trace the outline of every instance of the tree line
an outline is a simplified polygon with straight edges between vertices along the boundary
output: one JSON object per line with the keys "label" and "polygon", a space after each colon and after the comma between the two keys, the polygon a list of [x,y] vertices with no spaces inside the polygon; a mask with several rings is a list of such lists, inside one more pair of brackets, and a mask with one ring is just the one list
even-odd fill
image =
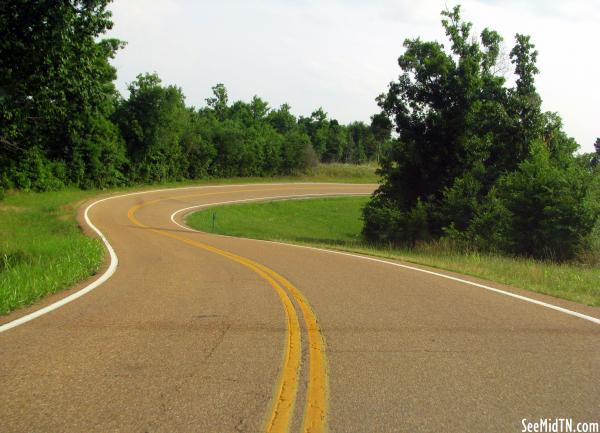
{"label": "tree line", "polygon": [[[420,242],[441,241],[463,248],[548,259],[567,260],[595,251],[600,258],[600,138],[595,143],[596,153],[577,154],[578,144],[564,132],[559,114],[541,110],[542,100],[535,87],[537,51],[528,36],[519,34],[507,60],[503,56],[501,34],[486,28],[478,36],[472,32],[472,24],[461,19],[460,6],[442,12],[442,23],[449,42],[448,47],[438,42],[409,39],[404,42],[405,51],[397,60],[402,73],[377,100],[382,112],[372,116],[369,124],[358,122],[342,125],[319,108],[306,117],[295,117],[287,104],[274,109],[262,98],[230,102],[225,85],[217,84],[203,107],[189,107],[179,86],[164,85],[156,74],[140,74],[129,86],[129,97],[123,98],[115,88],[116,71],[109,62],[126,43],[115,39],[99,39],[112,25],[108,0],[13,0],[0,3],[0,188],[47,190],[73,185],[85,188],[211,177],[286,175],[306,170],[318,163],[380,161],[381,185],[364,210],[364,237],[372,242],[411,246]],[[504,74],[505,61],[512,65],[515,81],[510,86]]]}
{"label": "tree line", "polygon": [[369,125],[359,121],[344,125],[331,118],[320,108],[307,117],[295,117],[287,103],[276,109],[257,96],[248,102],[240,101],[230,102],[225,85],[217,84],[203,107],[187,107],[182,89],[172,85],[164,85],[156,74],[140,74],[129,86],[129,97],[123,98],[115,89],[116,70],[109,62],[126,43],[116,39],[98,39],[113,26],[107,0],[73,0],[60,2],[44,0],[11,0],[0,5],[0,187],[42,191],[73,185],[84,188],[118,186],[132,183],[159,182],[207,177],[254,176],[284,175],[305,171],[320,161],[358,163],[379,159],[390,146],[391,123],[385,115],[374,115]]}
{"label": "tree line", "polygon": [[390,152],[381,165],[382,184],[364,210],[364,236],[372,241],[406,245],[439,240],[447,241],[458,247],[557,260],[571,259],[594,248],[600,252],[600,139],[596,141],[596,154],[577,155],[578,144],[564,132],[559,114],[541,111],[541,98],[535,86],[537,52],[529,36],[518,34],[510,58],[516,80],[514,85],[509,87],[502,72],[501,37],[496,31],[485,29],[478,35],[473,34],[471,23],[461,20],[459,6],[442,12],[442,24],[449,41],[449,49],[437,42],[409,39],[404,42],[405,51],[398,59],[401,75],[378,100],[382,113],[392,119],[397,135]]}

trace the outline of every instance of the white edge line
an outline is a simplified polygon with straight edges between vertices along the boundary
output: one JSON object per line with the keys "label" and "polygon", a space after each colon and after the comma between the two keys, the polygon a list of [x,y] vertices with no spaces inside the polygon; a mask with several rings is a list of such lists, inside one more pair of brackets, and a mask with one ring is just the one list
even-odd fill
{"label": "white edge line", "polygon": [[192,189],[211,188],[242,187],[282,185],[329,185],[333,186],[342,185],[348,185],[359,186],[372,184],[358,184],[327,182],[279,182],[275,183],[226,184],[220,185],[205,185],[176,188],[165,188],[153,190],[134,192],[112,196],[97,200],[86,207],[84,214],[84,219],[86,223],[101,239],[109,253],[110,261],[108,268],[103,274],[87,286],[68,296],[60,300],[40,309],[4,324],[0,326],[0,333],[4,332],[35,319],[39,317],[55,310],[73,301],[90,292],[108,280],[116,271],[118,264],[118,258],[112,246],[104,235],[91,221],[89,217],[89,210],[97,204],[105,201],[134,195],[138,195],[168,191]]}
{"label": "white edge line", "polygon": [[[597,324],[600,324],[600,318],[598,318],[581,313],[518,294],[481,284],[444,274],[394,262],[351,253],[308,246],[289,243],[256,239],[246,238],[255,241],[274,244],[319,251],[331,254],[336,254],[389,265],[411,270],[447,279],[487,290],[496,293],[541,306]],[[217,203],[212,203],[193,206],[180,209],[173,213],[170,218],[173,223],[186,230],[199,233],[204,233],[179,223],[175,219],[178,214],[195,209],[230,204],[274,199],[318,196],[367,195],[359,193],[342,193],[340,194],[312,194],[288,196],[267,197],[229,201]],[[238,237],[223,235],[215,235],[217,236],[239,238]]]}

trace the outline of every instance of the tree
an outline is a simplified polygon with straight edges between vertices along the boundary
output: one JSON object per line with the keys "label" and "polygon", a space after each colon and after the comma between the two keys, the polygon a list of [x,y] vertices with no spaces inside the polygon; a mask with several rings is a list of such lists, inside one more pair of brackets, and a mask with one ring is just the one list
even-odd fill
{"label": "tree", "polygon": [[391,140],[391,134],[393,126],[389,118],[384,111],[376,114],[371,117],[371,121],[370,128],[374,138],[375,147],[372,148],[367,145],[366,151],[368,159],[375,159],[377,162],[384,155],[387,143]]}
{"label": "tree", "polygon": [[589,167],[590,157],[575,156],[578,144],[562,130],[562,119],[555,113],[543,113],[535,85],[537,51],[528,36],[518,34],[510,56],[517,79],[513,87],[507,89],[504,77],[497,75],[501,36],[486,28],[477,40],[471,33],[471,24],[460,20],[460,7],[442,13],[442,23],[451,44],[450,53],[438,42],[425,42],[418,39],[405,41],[405,52],[398,60],[403,73],[378,100],[383,111],[380,120],[387,116],[392,119],[397,134],[390,152],[382,161],[380,172],[384,181],[364,210],[365,226],[362,233],[370,240],[409,244],[445,236],[469,243],[472,247],[540,258],[564,260],[571,259],[586,246],[599,219],[598,178]]}
{"label": "tree", "polygon": [[201,114],[192,109],[188,109],[189,122],[183,133],[181,139],[181,143],[183,158],[183,162],[185,166],[185,177],[193,179],[203,178],[210,174],[210,168],[217,153],[210,136],[205,133],[207,126],[204,119]]}
{"label": "tree", "polygon": [[507,149],[506,155],[511,153],[515,156],[511,158],[515,165],[527,157],[531,143],[540,135],[543,124],[543,120],[541,116],[541,99],[535,90],[534,77],[539,71],[535,63],[538,54],[528,36],[517,34],[515,47],[510,51],[511,61],[515,65],[516,87],[510,90],[510,114],[513,120],[511,148]]}
{"label": "tree", "polygon": [[292,130],[284,136],[283,153],[283,173],[287,174],[291,174],[304,171],[308,168],[312,168],[314,157],[314,153],[309,136],[305,133],[298,130]]}
{"label": "tree", "polygon": [[329,161],[363,161],[374,146],[371,142],[369,131],[356,132],[351,140],[348,128],[331,119],[320,107],[307,118],[296,119],[287,103],[273,111],[266,101],[255,95],[251,101],[230,102],[227,90],[221,82],[215,85],[205,107],[196,110],[186,106],[182,90],[175,86],[164,86],[157,74],[140,74],[129,86],[129,95],[125,100],[115,89],[116,70],[108,62],[125,43],[115,39],[101,39],[112,24],[108,7],[110,0],[13,0],[0,3],[0,177],[0,188],[57,189],[69,184],[81,187],[106,187],[134,182],[158,182],[207,176],[261,176],[302,171],[313,166],[322,157]]}
{"label": "tree", "polygon": [[[123,159],[123,148],[115,129],[107,118],[114,108],[115,92],[112,82],[116,71],[107,62],[124,43],[114,39],[97,40],[112,25],[107,7],[109,0],[31,1],[18,0],[0,3],[0,28],[3,34],[0,40],[0,167],[8,174],[8,180],[17,186],[38,189],[54,188],[64,183],[73,182],[81,186],[97,185],[102,186],[120,182]],[[41,172],[28,178],[34,182],[22,183],[19,161],[31,161]]]}
{"label": "tree", "polygon": [[600,138],[597,138],[594,144],[595,150],[595,154],[592,158],[592,166],[595,167],[599,165],[600,163]]}
{"label": "tree", "polygon": [[294,115],[290,111],[291,107],[287,104],[282,104],[278,110],[272,110],[268,113],[267,120],[272,127],[280,134],[285,134],[291,131],[297,127],[297,121]]}
{"label": "tree", "polygon": [[344,127],[336,120],[330,120],[326,130],[327,134],[325,138],[325,148],[320,158],[325,162],[336,162],[341,160],[347,145],[347,135]]}
{"label": "tree", "polygon": [[139,182],[153,182],[181,179],[185,174],[181,142],[189,126],[190,114],[185,106],[184,97],[180,89],[174,86],[163,87],[160,78],[155,74],[140,74],[134,82],[129,85],[129,99],[121,103],[115,117],[120,127],[121,132],[127,144],[128,152],[131,161],[129,175],[132,180]]}
{"label": "tree", "polygon": [[228,106],[228,94],[224,84],[218,82],[212,89],[213,93],[213,97],[207,98],[206,101],[208,107],[214,110],[215,114],[218,119],[222,121],[227,118]]}
{"label": "tree", "polygon": [[327,113],[325,113],[321,107],[312,113],[310,117],[306,118],[301,116],[298,122],[301,129],[306,133],[307,133],[314,149],[320,158],[325,154],[327,147],[327,142],[329,131],[329,122],[327,119]]}
{"label": "tree", "polygon": [[265,119],[270,110],[269,105],[266,101],[263,100],[259,97],[255,95],[252,99],[250,103],[250,110],[252,117],[255,121],[261,121]]}
{"label": "tree", "polygon": [[[379,230],[370,228],[370,216],[377,214],[375,207],[398,209],[399,220],[395,224],[400,232],[415,232],[402,229],[402,218],[410,214],[419,203],[419,215],[426,212],[426,237],[439,237],[444,233],[444,229],[458,223],[464,228],[472,220],[479,205],[496,180],[507,170],[513,170],[528,154],[531,143],[541,132],[542,119],[539,113],[539,100],[533,82],[536,54],[528,37],[517,35],[517,43],[511,54],[517,77],[515,89],[506,89],[504,77],[495,74],[502,38],[494,31],[485,28],[478,39],[471,34],[472,24],[461,20],[459,6],[449,11],[442,11],[442,24],[450,41],[450,53],[439,42],[425,42],[418,38],[404,41],[405,51],[398,60],[402,73],[397,82],[391,82],[387,93],[377,99],[385,117],[392,119],[397,135],[389,154],[381,163],[382,184],[365,210],[365,234],[372,240],[380,239]],[[447,201],[465,191],[470,190],[469,200],[455,201],[449,207]],[[381,235],[381,238],[393,238],[401,240],[398,236]]]}
{"label": "tree", "polygon": [[354,122],[347,125],[348,136],[348,143],[343,158],[345,162],[352,163],[361,163],[367,161],[367,154],[375,154],[376,142],[373,134],[371,128],[362,122]]}

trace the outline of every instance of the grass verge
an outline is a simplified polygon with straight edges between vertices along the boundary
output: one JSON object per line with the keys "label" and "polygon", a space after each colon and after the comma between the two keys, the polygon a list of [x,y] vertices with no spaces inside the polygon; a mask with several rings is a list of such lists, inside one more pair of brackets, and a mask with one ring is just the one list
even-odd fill
{"label": "grass verge", "polygon": [[29,304],[45,295],[70,286],[95,273],[99,268],[104,253],[100,241],[83,236],[75,221],[76,203],[90,196],[88,192],[73,190],[36,194],[23,193],[9,194],[0,205],[0,314],[5,314],[12,310]]}
{"label": "grass verge", "polygon": [[322,164],[315,168],[312,173],[286,177],[209,179],[140,186],[106,191],[95,190],[83,191],[76,189],[39,193],[6,191],[4,198],[0,197],[0,315],[30,304],[47,295],[71,286],[96,273],[100,267],[105,253],[100,241],[86,237],[77,225],[76,214],[79,203],[103,193],[210,184],[290,182],[323,182],[376,183],[377,179],[374,165],[357,166],[342,164]]}
{"label": "grass verge", "polygon": [[216,213],[215,233],[289,242],[350,251],[425,265],[481,278],[593,306],[600,306],[600,269],[577,264],[558,264],[528,259],[478,253],[464,253],[453,251],[440,243],[425,244],[412,249],[398,249],[377,247],[366,244],[360,240],[361,220],[361,209],[367,201],[367,197],[345,197],[339,198],[293,200],[223,206],[199,211],[188,216],[187,222],[191,227],[208,232],[212,231],[212,214]]}

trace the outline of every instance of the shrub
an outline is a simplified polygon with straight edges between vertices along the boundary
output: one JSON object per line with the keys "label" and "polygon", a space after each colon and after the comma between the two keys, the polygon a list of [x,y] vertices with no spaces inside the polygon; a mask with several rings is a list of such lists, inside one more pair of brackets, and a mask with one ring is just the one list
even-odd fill
{"label": "shrub", "polygon": [[386,200],[385,198],[378,196],[369,202],[363,210],[363,219],[366,221],[363,229],[363,236],[368,240],[374,242],[380,242],[398,245],[407,245],[414,246],[417,240],[422,240],[427,239],[428,228],[427,226],[428,214],[426,206],[419,200],[415,206],[408,211],[404,212],[399,209],[397,205]]}
{"label": "shrub", "polygon": [[501,177],[488,195],[488,199],[469,230],[482,248],[491,249],[538,258],[562,260],[574,258],[586,243],[599,216],[598,206],[591,198],[591,174],[573,161],[566,167],[559,167],[552,163],[547,148],[540,143],[534,147],[531,157],[520,164],[517,170]]}

